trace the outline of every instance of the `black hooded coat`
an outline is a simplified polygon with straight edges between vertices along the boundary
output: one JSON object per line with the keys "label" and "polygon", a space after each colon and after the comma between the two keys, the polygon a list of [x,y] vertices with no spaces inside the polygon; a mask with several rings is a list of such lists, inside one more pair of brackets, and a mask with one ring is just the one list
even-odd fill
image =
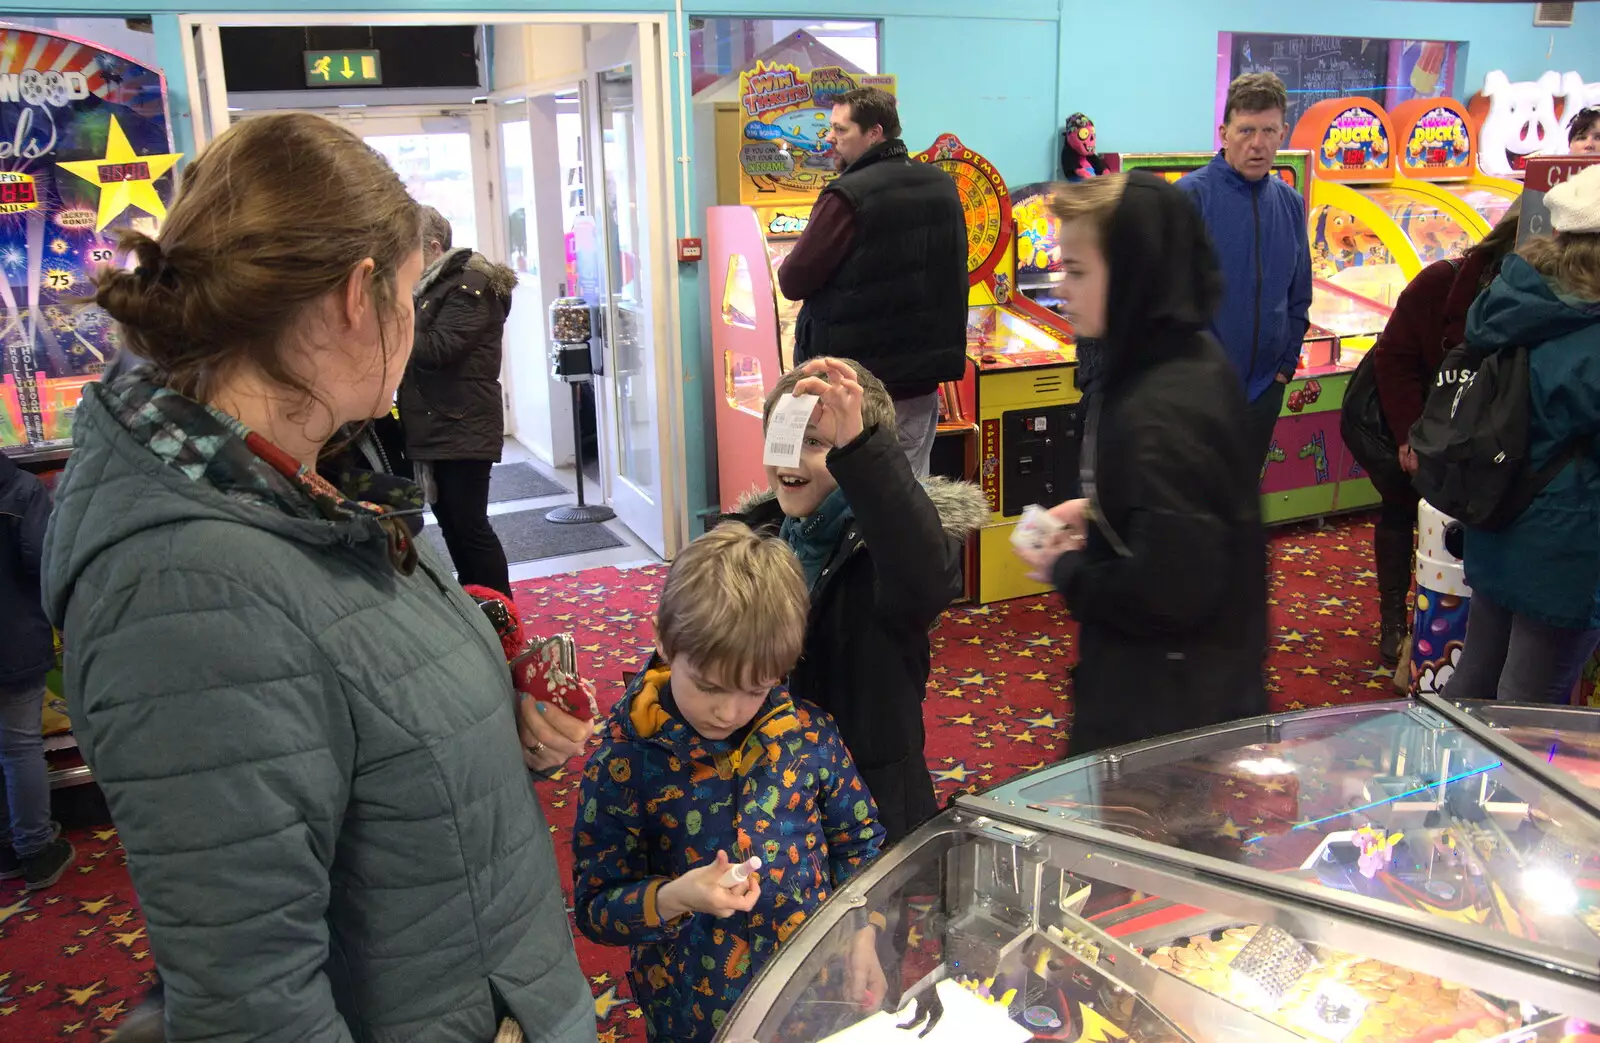
{"label": "black hooded coat", "polygon": [[1081,627],[1075,682],[1075,720],[1068,748],[1074,755],[1265,712],[1266,560],[1258,494],[1260,462],[1253,457],[1243,420],[1246,406],[1237,373],[1206,329],[1221,295],[1221,273],[1200,217],[1181,192],[1156,176],[1134,171],[1113,217],[1106,246],[1110,271],[1105,334],[1098,340],[1099,372],[1086,401],[1082,480],[1093,514],[1084,551],[1061,556],[1053,580]]}

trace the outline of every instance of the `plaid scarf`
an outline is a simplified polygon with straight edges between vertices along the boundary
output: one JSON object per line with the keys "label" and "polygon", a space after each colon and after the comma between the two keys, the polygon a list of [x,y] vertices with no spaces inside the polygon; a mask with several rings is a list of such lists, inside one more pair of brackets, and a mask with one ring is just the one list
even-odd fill
{"label": "plaid scarf", "polygon": [[120,378],[104,389],[108,409],[133,437],[169,466],[195,481],[204,481],[231,498],[302,519],[338,522],[366,517],[374,519],[385,534],[389,561],[404,576],[413,573],[418,559],[414,538],[421,527],[422,497],[414,485],[394,476],[343,468],[327,477],[302,465],[283,450],[226,413],[155,384],[136,372]]}

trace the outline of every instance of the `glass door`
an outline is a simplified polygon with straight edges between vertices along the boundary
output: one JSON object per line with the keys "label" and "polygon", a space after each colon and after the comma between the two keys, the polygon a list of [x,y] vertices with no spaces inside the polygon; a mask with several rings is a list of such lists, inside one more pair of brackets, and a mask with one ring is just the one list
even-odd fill
{"label": "glass door", "polygon": [[652,270],[650,179],[645,175],[647,79],[640,76],[641,58],[637,31],[617,63],[603,65],[591,73],[592,95],[589,169],[599,174],[585,190],[594,194],[604,253],[600,316],[605,340],[603,374],[596,378],[603,471],[609,503],[628,527],[658,554],[667,555],[668,506],[664,492],[672,487],[666,473],[677,468],[663,449],[668,443],[660,392],[662,379],[657,350],[657,340],[657,304],[652,283],[663,274]]}
{"label": "glass door", "polygon": [[[376,108],[324,110],[316,113],[351,130],[387,159],[416,201],[438,210],[451,223],[453,247],[470,247],[494,259],[503,256],[491,196],[491,167],[486,115],[478,110],[438,111],[427,114],[406,114]],[[263,112],[234,112],[233,122],[268,114]]]}

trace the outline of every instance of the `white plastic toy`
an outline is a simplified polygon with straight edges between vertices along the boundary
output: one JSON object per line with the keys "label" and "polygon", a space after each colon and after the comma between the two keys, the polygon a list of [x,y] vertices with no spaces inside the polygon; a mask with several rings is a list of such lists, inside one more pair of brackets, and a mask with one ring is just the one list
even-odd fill
{"label": "white plastic toy", "polygon": [[1511,82],[1504,72],[1497,70],[1487,74],[1482,92],[1491,104],[1481,129],[1479,164],[1483,173],[1504,177],[1520,176],[1528,158],[1534,155],[1559,153],[1565,149],[1565,133],[1555,113],[1555,98],[1563,90],[1562,75],[1550,70],[1535,81]]}

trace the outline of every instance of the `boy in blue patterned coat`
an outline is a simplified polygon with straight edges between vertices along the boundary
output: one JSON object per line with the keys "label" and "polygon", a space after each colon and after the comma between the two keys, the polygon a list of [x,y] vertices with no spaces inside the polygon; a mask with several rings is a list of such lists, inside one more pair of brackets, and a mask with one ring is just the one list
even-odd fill
{"label": "boy in blue patterned coat", "polygon": [[[757,536],[742,524],[726,524],[695,541],[677,558],[664,586],[656,621],[657,655],[613,711],[605,739],[586,765],[573,839],[575,912],[578,929],[597,943],[630,946],[630,982],[652,1040],[710,1041],[770,956],[830,894],[877,855],[884,837],[872,799],[830,717],[779,687],[801,652],[809,601],[800,564],[786,543]],[[879,923],[860,928],[848,955],[847,996],[868,1005],[884,998],[885,982],[875,951]],[[725,886],[730,865],[760,857],[762,868],[742,883]]]}

